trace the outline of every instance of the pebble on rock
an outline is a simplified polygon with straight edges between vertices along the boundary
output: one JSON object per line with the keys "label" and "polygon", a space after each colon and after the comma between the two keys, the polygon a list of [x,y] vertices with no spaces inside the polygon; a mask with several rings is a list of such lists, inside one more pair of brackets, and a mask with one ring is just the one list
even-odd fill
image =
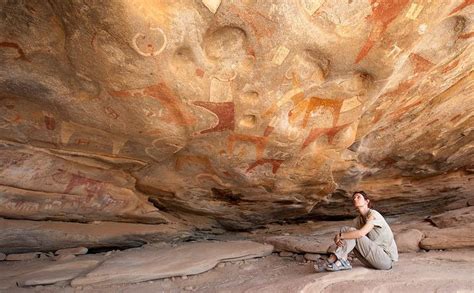
{"label": "pebble on rock", "polygon": [[14,254],[10,254],[6,256],[6,260],[9,261],[21,261],[35,259],[40,257],[42,253],[40,252],[30,252],[32,253]]}
{"label": "pebble on rock", "polygon": [[285,251],[283,251],[279,253],[280,257],[289,257],[293,256],[293,253],[291,252]]}
{"label": "pebble on rock", "polygon": [[321,258],[321,255],[319,254],[306,253],[304,256],[305,259],[311,261],[315,261]]}
{"label": "pebble on rock", "polygon": [[303,255],[298,254],[296,255],[295,256],[295,260],[298,262],[303,262],[305,260]]}
{"label": "pebble on rock", "polygon": [[74,248],[69,248],[57,250],[55,253],[57,255],[80,255],[87,254],[88,250],[86,247],[76,247]]}

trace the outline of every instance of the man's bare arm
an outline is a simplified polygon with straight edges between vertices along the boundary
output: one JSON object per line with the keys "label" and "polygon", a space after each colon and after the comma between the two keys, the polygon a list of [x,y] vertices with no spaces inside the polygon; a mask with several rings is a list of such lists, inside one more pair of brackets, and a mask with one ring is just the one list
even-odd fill
{"label": "man's bare arm", "polygon": [[374,226],[371,222],[367,222],[361,229],[353,231],[349,231],[340,233],[340,238],[343,239],[358,239],[366,235],[372,230]]}

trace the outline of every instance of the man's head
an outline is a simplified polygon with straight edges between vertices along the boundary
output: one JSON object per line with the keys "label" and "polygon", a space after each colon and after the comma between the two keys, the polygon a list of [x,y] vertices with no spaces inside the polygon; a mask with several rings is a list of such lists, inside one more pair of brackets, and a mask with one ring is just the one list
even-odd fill
{"label": "man's head", "polygon": [[368,209],[372,207],[372,204],[367,194],[363,191],[357,191],[353,193],[352,197],[353,205],[357,208],[367,205]]}

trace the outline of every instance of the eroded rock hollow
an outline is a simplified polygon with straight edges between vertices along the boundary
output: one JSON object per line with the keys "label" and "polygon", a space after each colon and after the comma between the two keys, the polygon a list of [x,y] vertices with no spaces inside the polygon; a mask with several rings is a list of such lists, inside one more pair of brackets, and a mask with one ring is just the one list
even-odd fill
{"label": "eroded rock hollow", "polygon": [[[23,220],[98,223],[105,221],[154,224],[165,240],[188,233],[184,225],[231,229],[251,229],[267,223],[300,219],[340,219],[352,216],[350,193],[361,189],[370,194],[383,214],[396,215],[442,212],[472,205],[474,196],[474,140],[473,1],[300,0],[290,1],[183,1],[122,0],[104,1],[0,1],[0,218]],[[58,226],[47,228],[57,232],[64,228]],[[15,229],[4,223],[4,231]]]}

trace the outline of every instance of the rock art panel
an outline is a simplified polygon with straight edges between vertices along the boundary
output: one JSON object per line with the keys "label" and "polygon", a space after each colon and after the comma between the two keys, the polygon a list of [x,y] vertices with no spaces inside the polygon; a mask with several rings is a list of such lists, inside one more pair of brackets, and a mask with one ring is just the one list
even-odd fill
{"label": "rock art panel", "polygon": [[[40,220],[50,219],[63,220],[72,220],[86,222],[97,220],[128,221],[134,221],[150,223],[162,223],[167,221],[159,211],[148,203],[146,199],[137,194],[131,184],[133,179],[118,171],[108,171],[82,164],[44,153],[31,151],[25,148],[3,147],[0,162],[2,167],[0,183],[1,194],[0,199],[1,204],[0,215],[4,217]],[[18,180],[17,174],[21,174],[30,180]]]}
{"label": "rock art panel", "polygon": [[[0,40],[0,110],[1,182],[6,207],[1,212],[15,218],[56,219],[67,221],[101,220],[161,223],[163,217],[148,200],[147,196],[159,207],[177,215],[195,213],[229,227],[246,229],[263,223],[305,215],[316,205],[311,216],[347,216],[346,210],[326,206],[341,199],[334,194],[336,186],[349,194],[352,188],[367,188],[381,199],[384,210],[393,214],[418,213],[423,208],[439,212],[460,207],[470,199],[472,160],[472,49],[470,45],[473,33],[471,0],[429,1],[388,0],[366,1],[298,0],[293,3],[258,1],[225,2],[217,0],[184,1],[119,0],[100,4],[52,0],[43,5],[39,2],[3,1],[0,5],[0,29],[5,37]],[[437,182],[448,185],[443,190]]]}

